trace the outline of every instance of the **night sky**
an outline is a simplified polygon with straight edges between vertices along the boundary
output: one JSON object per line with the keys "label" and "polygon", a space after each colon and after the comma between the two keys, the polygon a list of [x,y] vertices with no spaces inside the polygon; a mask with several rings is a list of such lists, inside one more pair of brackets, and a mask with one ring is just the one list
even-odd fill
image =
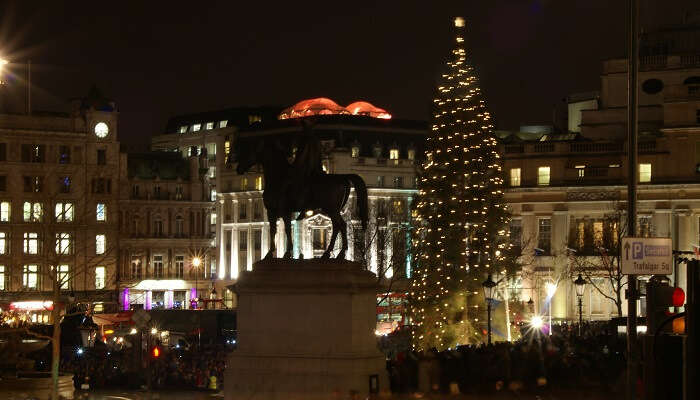
{"label": "night sky", "polygon": [[[11,111],[24,111],[26,60],[32,59],[33,110],[67,110],[66,99],[84,95],[93,83],[116,101],[120,112],[120,141],[131,146],[146,146],[151,135],[162,133],[169,116],[236,106],[274,105],[287,106],[306,98],[326,96],[344,105],[361,98],[390,111],[396,118],[429,119],[435,78],[452,45],[451,19],[458,14],[468,22],[467,44],[498,129],[510,129],[526,123],[551,123],[553,109],[571,92],[598,90],[602,59],[625,56],[625,0],[557,1],[553,0],[485,1],[407,1],[327,2],[301,1],[111,2],[97,1],[0,2],[0,54],[11,62],[4,95]],[[643,28],[679,22],[693,0],[640,0]]]}

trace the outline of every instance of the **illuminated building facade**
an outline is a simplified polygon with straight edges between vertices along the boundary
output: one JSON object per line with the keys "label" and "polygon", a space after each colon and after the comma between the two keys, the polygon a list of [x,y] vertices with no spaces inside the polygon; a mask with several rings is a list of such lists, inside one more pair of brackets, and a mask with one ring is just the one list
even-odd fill
{"label": "illuminated building facade", "polygon": [[213,307],[209,304],[211,289],[211,267],[216,265],[209,250],[213,236],[210,227],[214,202],[209,201],[210,192],[206,154],[186,156],[179,152],[151,152],[140,154],[123,154],[127,161],[122,163],[120,195],[120,265],[118,287],[122,309],[187,309],[195,307]]}
{"label": "illuminated building facade", "polygon": [[[514,214],[512,230],[524,248],[525,275],[522,284],[522,300],[533,299],[535,312],[547,311],[548,298],[545,286],[548,281],[560,282],[551,302],[553,318],[573,318],[577,316],[576,297],[571,277],[564,272],[581,256],[605,261],[604,237],[617,229],[604,219],[626,204],[627,153],[626,145],[627,59],[615,59],[603,62],[600,92],[569,97],[569,128],[563,133],[553,132],[550,127],[524,127],[518,132],[501,132],[501,140],[508,191],[506,197]],[[672,237],[674,249],[691,251],[700,241],[700,87],[700,50],[689,37],[700,32],[700,18],[696,23],[645,34],[640,53],[639,96],[639,141],[638,236]],[[584,319],[607,319],[618,314],[614,303],[588,284],[584,298]],[[614,297],[604,272],[600,271],[592,280],[609,295]],[[685,288],[685,271],[681,268],[670,278]],[[623,313],[627,313],[623,289]],[[637,307],[644,313],[644,301]]]}
{"label": "illuminated building facade", "polygon": [[55,281],[60,289],[61,301],[67,301],[69,293],[73,294],[76,302],[88,304],[96,313],[118,308],[115,288],[118,238],[118,197],[120,164],[116,105],[93,88],[86,98],[73,101],[71,113],[55,113],[35,112],[31,115],[0,114],[0,307],[21,309],[32,313],[34,320],[47,322],[50,312],[42,305],[53,300],[51,291]]}

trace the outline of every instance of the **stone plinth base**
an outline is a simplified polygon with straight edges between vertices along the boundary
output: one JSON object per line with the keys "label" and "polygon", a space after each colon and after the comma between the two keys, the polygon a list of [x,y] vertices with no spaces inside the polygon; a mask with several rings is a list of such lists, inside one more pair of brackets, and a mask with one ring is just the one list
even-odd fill
{"label": "stone plinth base", "polygon": [[303,400],[346,398],[352,390],[364,399],[370,392],[370,385],[384,392],[389,390],[384,356],[378,349],[375,335],[377,282],[375,275],[358,263],[330,260],[273,260],[257,262],[252,272],[244,272],[234,287],[238,297],[237,321],[238,333],[238,349],[229,357],[225,380],[225,399]]}

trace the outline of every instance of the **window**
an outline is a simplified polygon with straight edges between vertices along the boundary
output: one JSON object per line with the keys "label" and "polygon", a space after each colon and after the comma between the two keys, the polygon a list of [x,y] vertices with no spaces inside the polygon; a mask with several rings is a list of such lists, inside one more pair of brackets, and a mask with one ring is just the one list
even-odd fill
{"label": "window", "polygon": [[6,275],[6,270],[4,265],[0,265],[0,291],[2,291],[6,290],[6,278],[5,273]]}
{"label": "window", "polygon": [[62,193],[70,193],[71,185],[71,178],[68,176],[62,176],[64,177],[59,177],[58,186],[59,184],[59,192]]}
{"label": "window", "polygon": [[188,126],[186,125],[182,125],[184,126],[180,126],[179,131],[179,133],[186,133],[188,128]]}
{"label": "window", "polygon": [[513,187],[517,187],[521,185],[521,168],[511,168],[510,171],[510,186]]}
{"label": "window", "polygon": [[651,216],[641,216],[638,218],[637,231],[638,229],[637,236],[642,237],[648,238],[649,237],[653,237],[653,231],[652,220]]}
{"label": "window", "polygon": [[34,232],[24,232],[24,239],[23,246],[25,254],[39,254],[39,237],[38,233]]}
{"label": "window", "polygon": [[577,165],[575,167],[577,171],[577,176],[580,180],[581,179],[585,177],[585,165]]}
{"label": "window", "polygon": [[97,266],[95,269],[95,289],[104,289],[106,285],[106,268],[103,266]]}
{"label": "window", "polygon": [[322,250],[326,251],[326,246],[327,234],[326,229],[322,228],[313,229],[312,239],[312,243],[313,249],[318,251]]}
{"label": "window", "polygon": [[216,143],[207,143],[206,147],[207,149],[207,154],[210,158],[216,155],[217,149]]}
{"label": "window", "polygon": [[23,288],[36,290],[38,287],[38,265],[34,264],[29,265],[23,265],[23,271],[22,282]]}
{"label": "window", "polygon": [[24,192],[31,193],[38,193],[42,191],[42,184],[43,178],[40,176],[23,176],[24,186]]}
{"label": "window", "polygon": [[163,278],[163,256],[161,255],[154,255],[153,258],[153,267],[154,277],[157,278]]}
{"label": "window", "polygon": [[392,219],[395,220],[403,220],[405,212],[404,207],[404,202],[401,200],[393,200],[392,203]]}
{"label": "window", "polygon": [[228,140],[227,139],[224,143],[224,150],[226,158],[225,162],[228,162],[228,157],[230,153],[230,141]]}
{"label": "window", "polygon": [[249,123],[251,126],[253,123],[260,122],[261,120],[261,116],[257,115],[248,115]]}
{"label": "window", "polygon": [[360,146],[356,144],[351,147],[351,157],[354,158],[358,158],[360,155]]}
{"label": "window", "polygon": [[209,168],[208,175],[210,179],[214,179],[216,176],[216,167],[214,166],[210,166]]}
{"label": "window", "polygon": [[102,194],[107,192],[107,194],[111,193],[111,179],[105,178],[92,178],[92,193]]}
{"label": "window", "polygon": [[223,128],[227,127],[227,125],[228,121],[226,120],[221,120],[223,121],[219,121],[219,128]]}
{"label": "window", "polygon": [[158,216],[154,221],[154,225],[153,230],[154,236],[159,237],[163,236],[163,222]]}
{"label": "window", "polygon": [[216,213],[211,213],[210,216],[210,224],[212,225],[216,225],[217,215]]}
{"label": "window", "polygon": [[255,189],[258,190],[263,190],[263,180],[262,176],[259,176],[255,178]]}
{"label": "window", "polygon": [[240,180],[240,189],[241,191],[245,191],[248,190],[248,180],[246,177],[242,177]]}
{"label": "window", "polygon": [[1,175],[3,176],[0,176],[0,191],[2,191],[3,192],[7,190],[7,178],[5,175]]}
{"label": "window", "polygon": [[184,276],[184,255],[176,255],[175,258],[175,278],[180,278],[181,280]]}
{"label": "window", "polygon": [[260,230],[253,230],[254,248],[255,251],[260,251],[261,249],[262,231]]}
{"label": "window", "polygon": [[55,216],[56,222],[69,222],[73,221],[74,214],[74,210],[73,203],[56,203],[55,208]]}
{"label": "window", "polygon": [[107,221],[106,220],[106,207],[105,203],[97,203],[96,208],[96,221],[101,222]]}
{"label": "window", "polygon": [[178,215],[175,219],[175,232],[176,236],[180,237],[183,236],[184,230],[184,222],[183,217]]}
{"label": "window", "polygon": [[24,222],[40,222],[43,217],[43,204],[36,202],[24,202],[23,207],[23,212]]}
{"label": "window", "polygon": [[373,146],[373,154],[375,158],[377,158],[381,157],[382,152],[382,148],[381,144],[377,143]]}
{"label": "window", "polygon": [[214,128],[214,122],[207,122],[205,128],[207,130],[215,129]]}
{"label": "window", "polygon": [[390,151],[389,158],[393,160],[398,160],[399,158],[399,149],[397,148],[391,148]]}
{"label": "window", "polygon": [[161,194],[161,187],[159,185],[155,185],[153,189],[154,194],[154,198],[159,199]]}
{"label": "window", "polygon": [[8,253],[8,248],[9,250],[8,243],[8,234],[5,232],[0,232],[0,255],[3,255]]}
{"label": "window", "polygon": [[551,250],[551,219],[547,218],[540,218],[538,222],[538,247],[542,252],[544,254],[549,254]]}
{"label": "window", "polygon": [[61,164],[69,164],[70,162],[70,146],[59,146],[59,154],[58,163]]}
{"label": "window", "polygon": [[239,220],[245,220],[247,217],[247,211],[248,205],[247,201],[241,201],[243,202],[239,202]]}
{"label": "window", "polygon": [[196,132],[200,130],[201,128],[201,124],[193,124],[192,127],[192,132]]}
{"label": "window", "polygon": [[217,195],[217,191],[215,189],[211,189],[210,194],[210,201],[216,201]]}
{"label": "window", "polygon": [[384,187],[384,176],[378,176],[377,179],[377,186],[381,188],[382,187]]}
{"label": "window", "polygon": [[550,167],[546,166],[543,166],[538,168],[538,185],[545,186],[546,186],[550,184]]}
{"label": "window", "polygon": [[97,164],[100,165],[106,165],[106,150],[104,149],[98,149],[97,152]]}
{"label": "window", "polygon": [[248,231],[244,230],[240,230],[242,231],[239,231],[239,251],[243,252],[247,251],[247,247]]}
{"label": "window", "polygon": [[394,188],[402,188],[403,186],[403,177],[397,176],[399,177],[394,177]]}
{"label": "window", "polygon": [[106,248],[106,235],[104,234],[97,234],[95,238],[95,253],[99,255],[104,254],[105,254]]}
{"label": "window", "polygon": [[641,163],[643,164],[639,164],[639,182],[642,183],[646,183],[651,182],[651,176],[652,172],[650,163]]}
{"label": "window", "polygon": [[72,253],[72,237],[70,233],[65,232],[55,233],[56,238],[55,249],[56,254],[61,255],[66,255]]}
{"label": "window", "polygon": [[259,221],[263,219],[263,212],[262,208],[263,205],[261,201],[255,201],[254,199],[253,208],[253,218],[254,220]]}
{"label": "window", "polygon": [[175,191],[175,199],[177,200],[181,200],[183,197],[183,187],[181,186],[176,186]]}
{"label": "window", "polygon": [[44,163],[45,145],[21,144],[21,156],[22,162],[40,163]]}
{"label": "window", "polygon": [[522,243],[522,221],[519,219],[511,219],[509,228],[510,234],[510,242],[513,247],[518,255],[521,251]]}
{"label": "window", "polygon": [[415,160],[415,149],[409,148],[407,152],[407,158],[410,160]]}
{"label": "window", "polygon": [[142,277],[141,262],[140,256],[133,256],[131,262],[131,277],[140,279]]}
{"label": "window", "polygon": [[10,220],[11,203],[7,201],[3,201],[1,202],[0,203],[0,222],[9,222]]}
{"label": "window", "polygon": [[57,282],[61,290],[66,290],[70,288],[70,270],[69,265],[63,264],[58,266],[57,275]]}
{"label": "window", "polygon": [[139,196],[139,186],[137,185],[133,185],[132,188],[132,197],[134,198],[138,198]]}

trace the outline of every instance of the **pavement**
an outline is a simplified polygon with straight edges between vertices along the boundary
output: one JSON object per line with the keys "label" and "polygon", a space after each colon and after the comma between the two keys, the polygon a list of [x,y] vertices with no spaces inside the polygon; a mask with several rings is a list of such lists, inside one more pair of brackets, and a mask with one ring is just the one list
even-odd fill
{"label": "pavement", "polygon": [[133,391],[121,390],[116,389],[114,390],[104,390],[86,391],[76,390],[74,400],[223,400],[223,392],[196,391],[176,390],[169,390],[149,392],[137,390]]}

